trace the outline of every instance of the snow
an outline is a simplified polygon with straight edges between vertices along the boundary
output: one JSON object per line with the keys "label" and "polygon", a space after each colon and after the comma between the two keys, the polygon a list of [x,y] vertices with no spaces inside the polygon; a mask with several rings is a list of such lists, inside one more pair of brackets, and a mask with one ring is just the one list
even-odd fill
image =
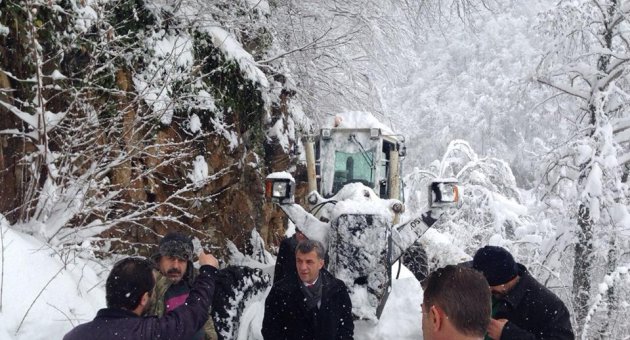
{"label": "snow", "polygon": [[602,170],[596,162],[592,167],[585,184],[584,189],[582,193],[582,197],[586,202],[590,203],[590,215],[593,221],[598,221],[600,216],[600,202],[599,198],[602,194]]}
{"label": "snow", "polygon": [[399,278],[395,279],[398,268],[397,262],[392,268],[392,273],[393,279],[392,286],[392,290],[385,306],[381,317],[377,323],[369,320],[359,320],[355,321],[355,339],[368,340],[395,339],[406,340],[417,339],[421,338],[421,313],[420,306],[422,302],[422,290],[420,284],[406,267],[402,266]]}
{"label": "snow", "polygon": [[236,61],[244,74],[245,77],[255,83],[256,83],[265,88],[269,88],[269,83],[265,75],[257,66],[254,59],[230,33],[219,27],[211,27],[206,28],[207,32],[211,37],[214,45],[223,51],[224,55],[229,59]]}
{"label": "snow", "polygon": [[263,14],[268,14],[270,13],[270,9],[268,1],[264,0],[247,0],[248,4],[251,8],[259,11]]}
{"label": "snow", "polygon": [[267,174],[267,179],[287,179],[291,181],[293,183],[295,183],[295,181],[293,177],[290,173],[285,171],[280,171],[282,172],[275,172],[268,175]]}
{"label": "snow", "polygon": [[[383,58],[404,67],[383,67],[385,76],[376,67],[365,75],[380,92],[383,110],[411,139],[408,159],[418,165],[428,163],[441,153],[453,136],[466,139],[485,154],[508,158],[517,163],[525,153],[534,165],[519,169],[526,172],[537,167],[542,154],[557,152],[550,148],[554,141],[565,137],[553,116],[565,115],[567,111],[578,111],[569,103],[553,100],[538,105],[549,94],[529,87],[534,65],[540,62],[540,37],[526,30],[538,23],[532,21],[542,2],[518,3],[507,13],[500,11],[478,21],[475,34],[465,34],[454,21],[443,33],[412,41],[396,41],[400,35],[386,40],[386,48],[406,47],[399,59]],[[627,140],[630,133],[612,135],[612,127],[598,127],[599,145],[592,141],[571,145],[575,165],[586,163],[591,170],[583,184],[557,187],[557,193],[538,208],[538,196],[524,204],[496,187],[474,197],[473,188],[465,197],[485,199],[468,206],[468,215],[428,230],[420,240],[430,257],[432,267],[470,260],[469,252],[481,244],[499,245],[512,250],[520,262],[536,265],[531,270],[545,272],[551,286],[559,286],[565,301],[570,297],[571,247],[574,243],[575,220],[567,221],[553,211],[575,212],[574,203],[566,197],[579,192],[583,203],[588,204],[593,219],[600,222],[595,231],[610,237],[627,254],[630,219],[625,199],[611,205],[609,192],[628,190],[608,184],[612,175],[627,156],[617,158],[613,138]],[[67,223],[87,189],[71,188],[76,199],[62,198],[53,182],[44,182],[40,201],[36,202],[37,215],[51,218],[8,227],[5,218],[0,217],[0,339],[28,339],[61,338],[73,325],[90,320],[104,304],[103,280],[112,260],[94,260],[89,238],[102,231],[104,222],[97,219],[80,229],[55,232]],[[135,88],[159,116],[162,124],[170,124],[179,98],[173,98],[171,84],[187,77],[180,71],[193,65],[192,38],[184,28],[176,34],[158,30],[147,37],[146,71],[134,75]],[[403,268],[404,277],[394,280],[391,295],[380,320],[356,321],[356,339],[418,339],[421,333],[419,308],[422,292],[417,281]],[[593,316],[607,312],[607,289],[628,286],[628,263],[622,263],[609,274],[601,261],[607,255],[606,238],[597,240],[590,308],[585,329]],[[205,25],[214,43],[228,59],[236,61],[245,77],[265,89],[271,87],[261,68],[228,29]],[[338,203],[328,216],[375,214],[389,218],[392,201],[375,201],[373,193],[357,183],[333,197]],[[296,99],[287,102],[292,119],[281,118],[267,133],[287,151],[298,127],[310,132],[304,111]],[[342,111],[328,122],[328,127],[351,128],[380,128],[385,135],[393,132],[370,113],[362,111]],[[239,339],[259,339],[266,291],[248,303]],[[242,142],[220,114],[206,119],[191,113],[187,127],[193,133],[201,132],[204,123],[212,124],[212,131],[223,135],[233,150]],[[232,263],[270,270],[273,259],[260,243],[260,236],[251,235],[259,252],[257,260],[241,254],[234,244],[228,243]],[[102,3],[92,0],[69,0],[76,13],[75,29],[85,33],[99,17],[96,11]],[[197,91],[192,108],[211,111],[216,110],[215,99],[200,83],[190,85]],[[39,117],[12,105],[10,101],[0,101],[0,105],[33,128],[31,134],[35,141]],[[373,307],[366,288],[354,287],[353,301],[359,314],[369,317]],[[202,156],[197,156],[187,177],[199,187],[208,179],[208,166]],[[327,242],[329,230],[317,221],[295,221],[312,238]],[[381,235],[364,233],[361,240],[364,252],[378,255]],[[497,179],[475,170],[467,180],[494,185]],[[249,7],[266,15],[271,12],[267,0],[248,0]],[[62,120],[64,114],[42,111],[50,128]],[[559,166],[558,175],[569,179],[575,174],[570,166]],[[60,239],[77,245],[64,249],[55,246]],[[50,79],[61,80],[67,76],[54,69]],[[590,73],[593,67],[581,63],[574,68]],[[0,37],[9,34],[10,28],[0,24]],[[288,172],[274,174],[277,178],[294,179]],[[441,164],[447,172],[453,164],[448,161]],[[19,80],[5,71],[15,81],[34,81],[34,77]],[[291,222],[287,235],[294,233],[295,225]],[[513,227],[513,235],[507,235],[506,225]],[[626,298],[619,303],[621,307],[629,305]],[[52,9],[59,12],[61,7],[53,4]],[[4,134],[19,132],[5,129]]]}
{"label": "snow", "polygon": [[75,22],[75,29],[80,32],[87,32],[94,22],[98,20],[98,15],[92,6],[98,7],[95,0],[90,0],[82,1],[72,0],[71,3],[75,12],[77,13],[77,18]]}
{"label": "snow", "polygon": [[188,178],[192,181],[194,185],[198,187],[202,187],[205,183],[208,178],[209,171],[208,169],[208,165],[205,159],[202,155],[198,155],[193,162],[193,170],[188,174]]}
{"label": "snow", "polygon": [[[285,132],[284,128],[285,124],[285,120],[281,118],[277,120],[275,124],[269,129],[268,128],[267,134],[268,138],[276,137],[277,143],[282,146],[284,152],[289,151],[290,145],[291,136],[294,134],[287,132]],[[293,120],[289,120],[287,125],[293,129]]]}
{"label": "snow", "polygon": [[10,32],[9,28],[8,27],[1,24],[0,25],[0,36],[5,36],[9,34]]}
{"label": "snow", "polygon": [[387,126],[380,122],[372,113],[365,111],[346,111],[338,113],[328,121],[328,127],[333,128],[380,128],[383,135],[394,135],[393,131]]}
{"label": "snow", "polygon": [[[4,217],[0,216],[0,225],[2,233],[0,248],[0,271],[2,275],[0,282],[0,338],[5,340],[18,339],[59,339],[74,326],[92,319],[98,309],[102,308],[105,303],[102,277],[98,274],[107,263],[97,264],[85,260],[75,254],[55,249],[31,236],[17,232],[9,227]],[[90,248],[81,248],[78,254],[91,252]]]}
{"label": "snow", "polygon": [[192,114],[189,120],[189,128],[191,132],[196,133],[200,131],[201,131],[202,125],[201,127],[201,122],[197,114]]}
{"label": "snow", "polygon": [[62,80],[68,78],[64,75],[60,72],[60,71],[56,69],[51,73],[50,78],[54,80]]}
{"label": "snow", "polygon": [[[142,96],[145,102],[152,107],[153,111],[159,115],[160,122],[165,125],[170,125],[173,117],[176,98],[171,98],[172,86],[178,79],[184,77],[180,70],[188,68],[194,64],[193,49],[193,38],[182,32],[178,35],[173,35],[163,30],[159,30],[146,37],[145,44],[153,55],[147,67],[140,74],[134,74],[133,79],[136,89]],[[201,95],[200,100],[210,102],[201,106],[214,106],[210,95]]]}

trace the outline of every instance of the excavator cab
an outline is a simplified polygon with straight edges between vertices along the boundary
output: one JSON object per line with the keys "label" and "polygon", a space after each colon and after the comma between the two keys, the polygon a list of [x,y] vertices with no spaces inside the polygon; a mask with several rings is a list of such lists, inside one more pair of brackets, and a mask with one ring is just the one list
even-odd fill
{"label": "excavator cab", "polygon": [[315,148],[319,151],[317,158],[310,161],[307,156],[307,168],[312,168],[316,178],[309,178],[319,194],[326,198],[331,197],[339,192],[346,184],[358,182],[374,190],[380,198],[390,198],[401,199],[400,180],[402,160],[405,154],[404,138],[400,136],[384,135],[380,128],[322,128],[318,136],[307,138],[305,142],[307,154]]}

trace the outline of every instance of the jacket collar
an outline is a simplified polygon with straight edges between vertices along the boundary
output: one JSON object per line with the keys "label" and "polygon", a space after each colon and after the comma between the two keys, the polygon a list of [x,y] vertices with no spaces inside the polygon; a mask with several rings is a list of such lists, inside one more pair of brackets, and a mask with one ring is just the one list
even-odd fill
{"label": "jacket collar", "polygon": [[98,311],[95,319],[100,319],[105,318],[109,319],[124,318],[135,318],[140,317],[131,311],[125,309],[119,308],[105,308]]}
{"label": "jacket collar", "polygon": [[529,290],[530,282],[532,279],[525,266],[519,263],[517,263],[519,270],[518,274],[520,278],[518,283],[513,287],[503,299],[513,307],[519,305],[521,301],[525,295]]}

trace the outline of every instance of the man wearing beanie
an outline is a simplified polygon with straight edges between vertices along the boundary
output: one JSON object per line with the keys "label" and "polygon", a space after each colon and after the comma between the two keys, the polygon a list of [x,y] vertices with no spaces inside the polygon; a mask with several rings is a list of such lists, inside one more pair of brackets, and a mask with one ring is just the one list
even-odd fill
{"label": "man wearing beanie", "polygon": [[[192,287],[192,283],[199,272],[193,267],[192,259],[193,251],[193,246],[191,238],[179,233],[168,233],[159,242],[158,252],[152,258],[160,272],[156,273],[156,282],[153,293],[151,296],[150,307],[146,314],[161,316],[170,311],[183,304],[188,296]],[[195,334],[190,340],[216,340],[217,336],[212,318],[208,318],[206,324],[200,329]]]}
{"label": "man wearing beanie", "polygon": [[473,268],[483,273],[487,280],[492,294],[492,318],[488,327],[486,339],[502,340],[521,339],[555,339],[559,340],[574,339],[569,313],[563,302],[553,293],[533,278],[522,264],[516,263],[512,255],[504,248],[493,246],[485,246],[477,251],[473,259]]}

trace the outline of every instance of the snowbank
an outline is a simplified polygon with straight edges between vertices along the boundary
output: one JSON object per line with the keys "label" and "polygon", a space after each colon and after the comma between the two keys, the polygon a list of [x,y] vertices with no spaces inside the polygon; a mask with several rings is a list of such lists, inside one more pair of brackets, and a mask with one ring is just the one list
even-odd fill
{"label": "snowbank", "polygon": [[0,304],[0,339],[6,340],[15,339],[61,339],[65,333],[78,324],[93,319],[97,310],[105,306],[105,297],[102,281],[93,268],[101,265],[88,262],[76,256],[76,252],[71,253],[55,250],[31,236],[19,233],[9,228],[5,219],[0,214],[0,224],[2,235],[0,242]]}

